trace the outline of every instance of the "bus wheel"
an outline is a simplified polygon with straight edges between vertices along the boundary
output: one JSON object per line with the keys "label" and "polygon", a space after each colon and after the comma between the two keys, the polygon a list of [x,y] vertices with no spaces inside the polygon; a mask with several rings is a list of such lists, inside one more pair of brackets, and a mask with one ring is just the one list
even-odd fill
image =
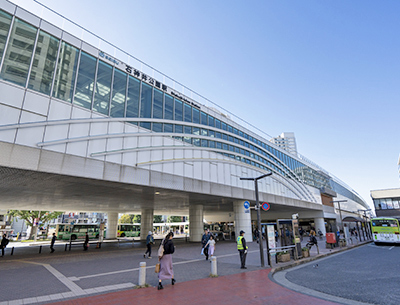
{"label": "bus wheel", "polygon": [[76,240],[77,236],[76,235],[72,235],[71,238],[71,240]]}
{"label": "bus wheel", "polygon": [[123,233],[122,232],[121,237],[125,237],[125,233]]}

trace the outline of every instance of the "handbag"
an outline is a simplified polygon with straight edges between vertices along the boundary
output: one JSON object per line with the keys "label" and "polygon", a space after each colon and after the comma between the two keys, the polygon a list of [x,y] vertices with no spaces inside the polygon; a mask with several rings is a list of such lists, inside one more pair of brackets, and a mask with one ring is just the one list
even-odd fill
{"label": "handbag", "polygon": [[164,254],[164,239],[163,239],[158,250],[158,257],[162,257]]}
{"label": "handbag", "polygon": [[155,266],[155,273],[159,273],[160,271],[160,263],[157,263]]}

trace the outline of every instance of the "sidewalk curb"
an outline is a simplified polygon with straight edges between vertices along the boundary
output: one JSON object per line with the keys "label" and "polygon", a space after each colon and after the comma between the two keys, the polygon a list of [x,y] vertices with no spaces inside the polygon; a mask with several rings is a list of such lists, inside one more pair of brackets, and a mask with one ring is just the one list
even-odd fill
{"label": "sidewalk curb", "polygon": [[332,251],[328,253],[322,254],[318,254],[317,256],[311,257],[304,259],[299,260],[287,265],[274,268],[271,269],[270,275],[272,276],[277,272],[279,272],[300,265],[326,257],[335,254],[349,250],[372,242],[374,241],[370,240],[368,241],[363,241],[356,245],[352,245],[345,248],[341,248],[337,250]]}

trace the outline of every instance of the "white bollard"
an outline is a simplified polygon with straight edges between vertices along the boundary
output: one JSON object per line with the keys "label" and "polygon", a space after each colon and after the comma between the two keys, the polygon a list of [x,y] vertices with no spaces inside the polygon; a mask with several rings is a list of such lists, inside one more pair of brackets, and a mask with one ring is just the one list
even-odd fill
{"label": "white bollard", "polygon": [[219,275],[217,273],[217,258],[214,256],[212,256],[211,259],[211,276],[215,276]]}
{"label": "white bollard", "polygon": [[146,283],[146,262],[140,262],[139,277],[139,281],[138,285],[140,286],[144,286]]}

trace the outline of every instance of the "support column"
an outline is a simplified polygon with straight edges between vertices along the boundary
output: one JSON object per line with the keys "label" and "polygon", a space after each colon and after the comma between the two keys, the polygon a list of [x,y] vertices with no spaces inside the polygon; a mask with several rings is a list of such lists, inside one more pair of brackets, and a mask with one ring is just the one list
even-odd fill
{"label": "support column", "polygon": [[233,204],[235,216],[235,238],[236,238],[241,234],[239,234],[242,229],[245,233],[245,235],[246,243],[253,242],[252,234],[251,219],[251,214],[250,209],[246,210],[250,213],[245,213],[246,209],[244,207],[244,202],[246,201],[234,201]]}
{"label": "support column", "polygon": [[324,218],[320,217],[317,218],[314,218],[314,222],[316,231],[317,234],[319,228],[319,231],[320,229],[324,237],[326,235],[326,231]]}
{"label": "support column", "polygon": [[109,212],[111,213],[107,213],[107,227],[106,238],[109,239],[113,239],[117,237],[117,231],[118,217],[118,213],[113,213]]}
{"label": "support column", "polygon": [[146,240],[147,236],[149,231],[153,231],[153,225],[154,213],[154,209],[152,208],[142,208],[141,213],[141,225],[140,240]]}
{"label": "support column", "polygon": [[190,241],[193,242],[200,242],[201,240],[204,229],[203,218],[204,220],[203,210],[203,206],[201,205],[190,205],[189,208],[189,227]]}

